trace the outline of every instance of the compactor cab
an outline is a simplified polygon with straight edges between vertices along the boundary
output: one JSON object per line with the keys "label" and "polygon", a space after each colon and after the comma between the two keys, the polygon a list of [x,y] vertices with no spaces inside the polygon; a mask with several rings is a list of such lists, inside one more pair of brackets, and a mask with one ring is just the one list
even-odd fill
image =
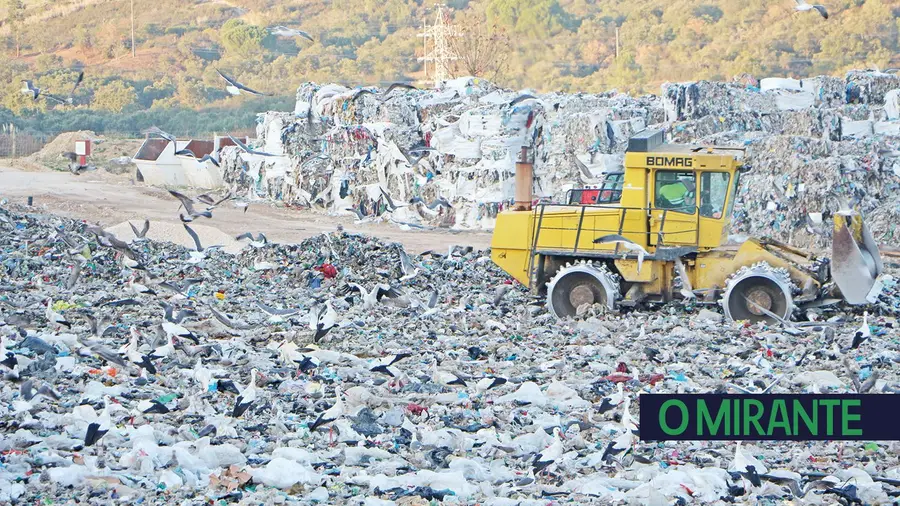
{"label": "compactor cab", "polygon": [[859,214],[848,210],[835,215],[835,263],[771,239],[750,239],[740,245],[726,245],[742,173],[750,169],[742,164],[743,149],[665,144],[663,130],[645,131],[630,139],[622,171],[608,174],[600,187],[569,190],[563,203],[542,203],[531,209],[505,211],[498,216],[492,242],[492,260],[537,294],[545,294],[549,309],[559,317],[574,316],[582,305],[602,304],[609,309],[646,302],[666,302],[680,297],[723,306],[726,316],[734,320],[771,321],[790,318],[793,307],[838,294],[826,292],[832,275],[846,302],[858,304],[873,300],[880,291],[879,276],[883,268],[878,250]]}

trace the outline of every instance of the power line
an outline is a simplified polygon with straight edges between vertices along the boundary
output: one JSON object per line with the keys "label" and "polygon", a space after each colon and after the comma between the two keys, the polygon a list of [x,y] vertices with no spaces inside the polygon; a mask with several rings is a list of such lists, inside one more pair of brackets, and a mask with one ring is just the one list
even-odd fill
{"label": "power line", "polygon": [[[449,16],[443,12],[444,5],[438,4],[434,24],[417,35],[424,39],[424,55],[417,60],[424,62],[426,69],[425,77],[427,80],[427,62],[434,62],[434,77],[435,85],[438,86],[450,76],[449,62],[457,59],[448,46],[449,38],[458,36],[454,27],[450,24]],[[430,53],[427,49],[427,43],[428,39],[432,40],[433,48]]]}

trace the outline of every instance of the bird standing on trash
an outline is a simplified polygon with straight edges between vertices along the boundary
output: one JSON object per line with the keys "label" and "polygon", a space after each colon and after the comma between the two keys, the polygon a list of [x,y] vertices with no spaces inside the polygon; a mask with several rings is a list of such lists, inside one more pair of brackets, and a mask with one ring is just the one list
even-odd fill
{"label": "bird standing on trash", "polygon": [[310,324],[311,330],[315,330],[314,339],[316,343],[330,331],[336,324],[337,314],[331,305],[331,301],[329,300],[325,302],[325,307],[311,313]]}
{"label": "bird standing on trash", "polygon": [[850,349],[858,349],[861,344],[871,338],[871,330],[867,322],[867,318],[868,314],[866,310],[863,315],[863,322],[859,328],[855,333],[853,337]]}
{"label": "bird standing on trash", "polygon": [[238,418],[244,414],[252,405],[255,401],[257,397],[256,383],[257,369],[251,369],[250,380],[247,386],[241,390],[236,400],[231,416],[234,418]]}

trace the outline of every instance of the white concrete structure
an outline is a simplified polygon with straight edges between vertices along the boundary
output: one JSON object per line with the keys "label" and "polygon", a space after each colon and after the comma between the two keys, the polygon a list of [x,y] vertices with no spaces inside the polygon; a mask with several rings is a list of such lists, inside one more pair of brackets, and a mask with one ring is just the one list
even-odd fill
{"label": "white concrete structure", "polygon": [[[140,176],[144,182],[157,186],[187,186],[208,189],[221,187],[224,183],[222,170],[211,161],[200,162],[198,159],[210,154],[218,159],[221,148],[234,144],[228,137],[217,136],[213,141],[192,140],[186,141],[177,141],[177,150],[190,150],[197,158],[188,155],[176,156],[176,145],[163,138],[147,138],[132,160],[138,168]],[[245,136],[242,142],[250,142]]]}

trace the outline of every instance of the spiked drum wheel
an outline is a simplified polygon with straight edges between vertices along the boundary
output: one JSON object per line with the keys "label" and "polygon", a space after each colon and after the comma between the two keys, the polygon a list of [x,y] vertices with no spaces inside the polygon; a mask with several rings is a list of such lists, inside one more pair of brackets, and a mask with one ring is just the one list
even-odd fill
{"label": "spiked drum wheel", "polygon": [[612,274],[604,265],[581,262],[573,265],[569,264],[560,269],[548,285],[547,294],[547,305],[551,312],[559,318],[575,316],[578,307],[585,304],[601,304],[613,310],[619,297],[619,284],[616,275]]}
{"label": "spiked drum wheel", "polygon": [[752,322],[763,321],[773,323],[777,321],[773,314],[785,320],[789,319],[793,309],[792,286],[788,272],[783,269],[775,269],[765,262],[761,262],[749,267],[742,268],[729,279],[723,299],[720,301],[727,317],[732,321],[748,320]]}

